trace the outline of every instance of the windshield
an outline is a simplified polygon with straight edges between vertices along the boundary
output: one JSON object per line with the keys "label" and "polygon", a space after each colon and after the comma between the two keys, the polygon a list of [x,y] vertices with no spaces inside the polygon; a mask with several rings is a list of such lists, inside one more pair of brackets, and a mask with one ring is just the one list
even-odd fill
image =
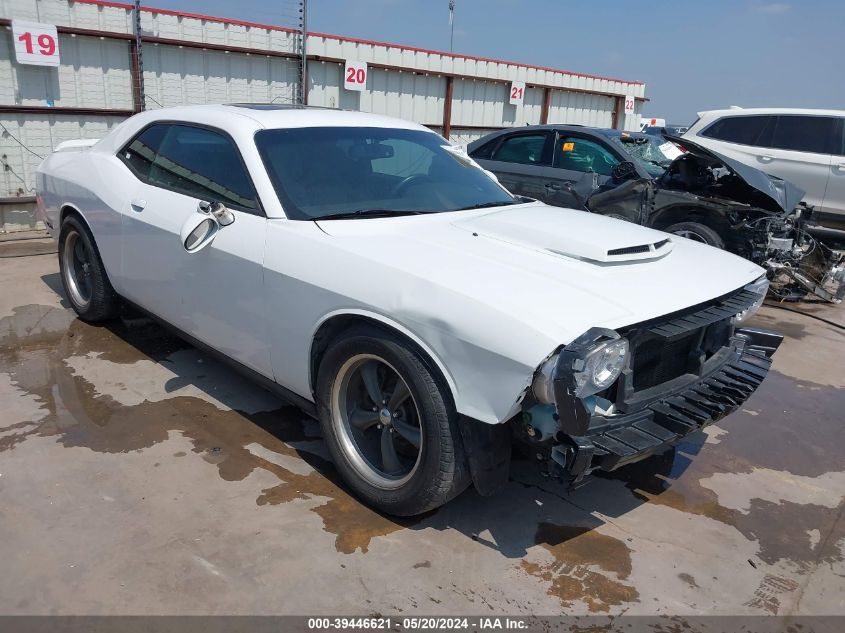
{"label": "windshield", "polygon": [[625,152],[644,167],[652,177],[657,177],[663,174],[673,160],[682,154],[681,150],[674,144],[661,138],[646,135],[642,136],[622,135],[612,138]]}
{"label": "windshield", "polygon": [[515,204],[519,202],[463,153],[434,132],[386,128],[344,127],[318,127],[263,130],[256,134],[256,144],[288,218],[306,220],[334,217],[363,217],[452,211],[489,206]]}

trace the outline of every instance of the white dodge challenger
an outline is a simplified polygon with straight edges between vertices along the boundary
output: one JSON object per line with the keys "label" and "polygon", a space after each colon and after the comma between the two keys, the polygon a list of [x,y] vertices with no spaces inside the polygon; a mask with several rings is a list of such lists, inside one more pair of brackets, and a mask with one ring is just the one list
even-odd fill
{"label": "white dodge challenger", "polygon": [[590,213],[553,207],[510,194],[488,173],[437,134],[418,124],[365,113],[268,105],[236,104],[165,109],[134,115],[98,142],[75,141],[61,145],[37,170],[38,210],[58,241],[61,276],[70,303],[84,321],[114,318],[123,304],[137,307],[168,325],[196,345],[219,356],[319,419],[328,448],[343,479],[366,503],[393,515],[412,515],[436,508],[473,483],[481,494],[490,494],[507,481],[512,447],[522,444],[541,467],[570,485],[596,469],[610,470],[662,451],[743,403],[765,377],[781,336],[739,324],[761,304],[768,285],[762,269],[746,260],[689,240]]}

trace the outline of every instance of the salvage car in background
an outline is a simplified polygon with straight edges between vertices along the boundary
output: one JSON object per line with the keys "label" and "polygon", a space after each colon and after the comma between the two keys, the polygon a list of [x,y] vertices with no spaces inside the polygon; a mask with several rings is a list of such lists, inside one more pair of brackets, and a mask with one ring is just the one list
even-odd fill
{"label": "salvage car in background", "polygon": [[764,379],[781,336],[739,324],[763,302],[767,283],[761,267],[708,246],[602,216],[552,207],[511,195],[464,154],[422,125],[356,112],[260,105],[227,105],[162,109],[133,116],[92,147],[77,145],[51,155],[37,170],[40,209],[58,239],[61,276],[70,304],[85,321],[101,321],[115,316],[123,302],[138,306],[319,419],[328,448],[343,479],[366,503],[391,514],[412,515],[439,506],[473,483],[483,495],[507,482],[512,442],[527,446],[542,467],[572,483],[595,469],[610,470],[660,451],[740,406]]}
{"label": "salvage car in background", "polygon": [[810,294],[828,301],[839,302],[845,292],[843,258],[812,237],[805,229],[813,211],[801,203],[803,191],[785,181],[683,139],[576,126],[550,125],[504,130],[484,137],[468,145],[468,154],[498,177],[501,183],[514,193],[530,196],[553,205],[586,210],[645,225],[736,253],[761,265],[769,271],[772,293],[783,299],[800,299]]}
{"label": "salvage car in background", "polygon": [[746,109],[734,107],[729,109],[701,112],[698,119],[683,136],[687,140],[758,168],[766,173],[788,180],[806,191],[805,201],[815,209],[817,221],[823,226],[842,231],[838,237],[845,237],[845,111],[784,108],[758,108]]}

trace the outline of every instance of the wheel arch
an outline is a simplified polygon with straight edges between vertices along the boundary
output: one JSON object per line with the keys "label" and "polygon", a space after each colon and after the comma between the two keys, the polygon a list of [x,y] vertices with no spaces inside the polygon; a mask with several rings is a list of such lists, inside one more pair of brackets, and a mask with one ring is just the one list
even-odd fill
{"label": "wheel arch", "polygon": [[696,222],[704,225],[714,230],[724,239],[728,223],[723,214],[719,211],[703,206],[676,205],[652,214],[649,223],[650,227],[660,230],[665,230],[671,225],[682,222]]}
{"label": "wheel arch", "polygon": [[447,389],[453,405],[457,407],[458,401],[456,384],[445,365],[431,347],[405,327],[382,314],[363,310],[343,310],[327,314],[317,325],[311,337],[311,344],[309,356],[309,386],[312,393],[315,393],[317,373],[323,357],[330,343],[345,331],[357,325],[368,325],[382,330],[405,342],[413,349],[418,352],[430,371],[441,380]]}
{"label": "wheel arch", "polygon": [[94,245],[96,251],[96,255],[102,263],[109,283],[114,287],[114,276],[112,272],[106,264],[100,251],[100,247],[90,223],[83,213],[76,205],[67,202],[60,205],[58,226],[55,234],[57,242],[60,238],[62,225],[66,218],[72,216],[76,217],[86,228]]}
{"label": "wheel arch", "polygon": [[68,216],[73,215],[78,217],[82,221],[93,237],[93,232],[89,223],[80,209],[71,203],[65,203],[61,205],[59,213],[58,232],[61,233],[61,227],[64,221]]}

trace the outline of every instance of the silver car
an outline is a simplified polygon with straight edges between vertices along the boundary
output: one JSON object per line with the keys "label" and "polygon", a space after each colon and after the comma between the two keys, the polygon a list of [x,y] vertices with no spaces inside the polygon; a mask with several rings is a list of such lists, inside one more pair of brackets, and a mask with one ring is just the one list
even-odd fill
{"label": "silver car", "polygon": [[781,108],[762,108],[746,109],[733,107],[729,109],[701,112],[698,119],[682,137],[758,168],[763,171],[791,182],[806,191],[805,201],[815,208],[817,221],[824,226],[845,231],[845,110],[824,110]]}

